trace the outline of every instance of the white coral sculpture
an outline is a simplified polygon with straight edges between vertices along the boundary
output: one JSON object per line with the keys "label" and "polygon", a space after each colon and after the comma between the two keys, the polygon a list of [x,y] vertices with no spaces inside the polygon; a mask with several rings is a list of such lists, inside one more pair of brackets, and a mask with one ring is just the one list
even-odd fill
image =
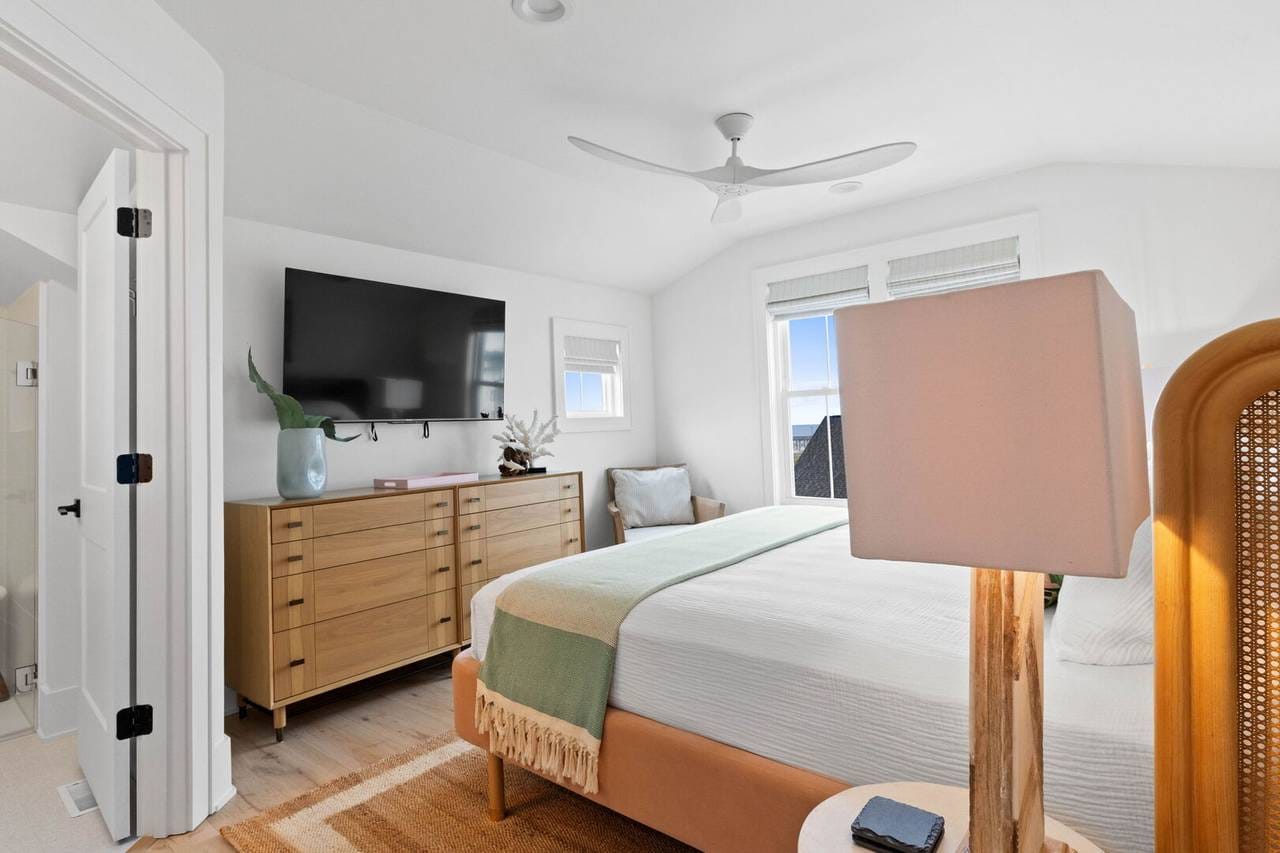
{"label": "white coral sculpture", "polygon": [[[541,457],[554,455],[547,448],[560,433],[554,416],[540,426],[537,410],[534,410],[532,421],[528,424],[510,414],[505,417],[506,425],[504,432],[491,436],[499,442],[503,452],[499,459],[500,467],[514,473],[522,472],[533,466],[534,461]],[[524,464],[512,458],[524,459]]]}

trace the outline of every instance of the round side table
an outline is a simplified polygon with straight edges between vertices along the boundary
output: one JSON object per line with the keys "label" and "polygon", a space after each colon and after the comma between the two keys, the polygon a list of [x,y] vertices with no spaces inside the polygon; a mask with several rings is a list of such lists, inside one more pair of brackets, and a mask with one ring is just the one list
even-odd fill
{"label": "round side table", "polygon": [[[944,833],[936,853],[964,853],[968,826],[968,791],[963,788],[927,783],[898,782],[855,787],[836,794],[816,806],[806,819],[799,834],[798,853],[858,853],[867,849],[855,845],[851,837],[850,825],[866,803],[874,796],[881,796],[918,807],[942,816],[945,822]],[[1046,815],[1045,822],[1046,835],[1065,843],[1078,853],[1102,853],[1101,849],[1081,835]]]}

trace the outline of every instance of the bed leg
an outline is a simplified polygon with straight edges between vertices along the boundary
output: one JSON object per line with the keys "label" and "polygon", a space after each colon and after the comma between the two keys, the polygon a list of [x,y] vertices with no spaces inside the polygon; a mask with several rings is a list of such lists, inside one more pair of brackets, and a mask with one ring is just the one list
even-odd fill
{"label": "bed leg", "polygon": [[506,814],[505,801],[504,767],[503,759],[491,751],[488,755],[488,815],[491,821],[500,821],[504,819]]}

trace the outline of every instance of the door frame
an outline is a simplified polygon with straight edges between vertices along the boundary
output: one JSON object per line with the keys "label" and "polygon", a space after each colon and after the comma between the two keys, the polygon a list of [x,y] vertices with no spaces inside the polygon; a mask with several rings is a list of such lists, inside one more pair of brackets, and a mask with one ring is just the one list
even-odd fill
{"label": "door frame", "polygon": [[154,212],[154,237],[138,243],[138,447],[155,458],[154,481],[138,489],[138,700],[155,708],[154,734],[137,739],[138,833],[161,836],[189,831],[232,798],[230,743],[223,730],[222,345],[223,85],[221,71],[207,53],[151,0],[90,5],[64,0],[0,0],[0,64],[130,141],[140,150],[138,169],[149,169],[162,194],[136,202]]}

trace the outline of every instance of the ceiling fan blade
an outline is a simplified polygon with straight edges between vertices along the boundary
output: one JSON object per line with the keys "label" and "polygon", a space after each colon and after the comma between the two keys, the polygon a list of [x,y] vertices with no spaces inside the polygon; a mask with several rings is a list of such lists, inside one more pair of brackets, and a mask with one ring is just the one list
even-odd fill
{"label": "ceiling fan blade", "polygon": [[744,179],[742,183],[754,187],[779,187],[837,180],[864,174],[892,165],[905,159],[915,152],[917,145],[912,142],[899,142],[874,147],[826,159],[786,168],[773,170],[759,170],[758,174]]}
{"label": "ceiling fan blade", "polygon": [[666,166],[630,156],[574,136],[569,136],[568,141],[576,147],[585,152],[604,160],[620,165],[636,169],[674,176],[691,178],[705,184],[709,182],[698,174]]}
{"label": "ceiling fan blade", "polygon": [[723,224],[735,221],[741,218],[743,211],[740,197],[720,195],[711,217],[712,224]]}

